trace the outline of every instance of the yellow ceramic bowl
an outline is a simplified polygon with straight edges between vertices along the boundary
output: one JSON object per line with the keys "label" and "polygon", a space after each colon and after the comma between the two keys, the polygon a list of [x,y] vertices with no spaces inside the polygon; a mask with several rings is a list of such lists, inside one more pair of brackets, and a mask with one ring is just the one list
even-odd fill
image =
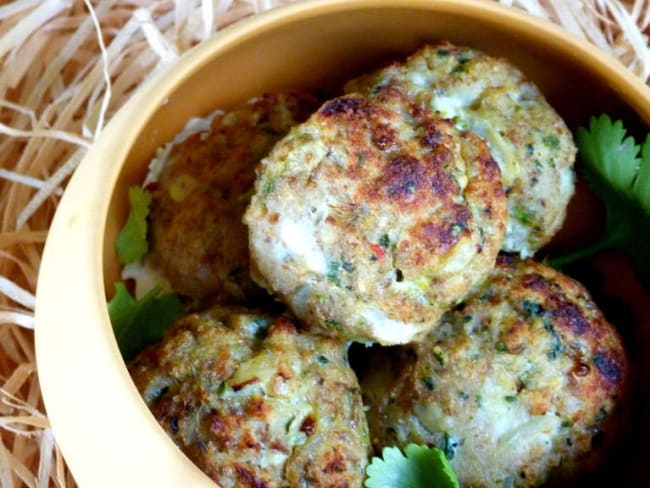
{"label": "yellow ceramic bowl", "polygon": [[[629,126],[640,128],[650,125],[650,90],[614,60],[550,24],[488,2],[452,0],[319,0],[299,3],[242,21],[189,52],[176,65],[152,79],[117,113],[83,161],[66,190],[50,232],[39,277],[36,312],[36,343],[39,374],[46,406],[56,438],[73,473],[82,487],[203,487],[216,486],[179,452],[158,426],[132,384],[113,337],[106,308],[106,298],[119,274],[113,247],[117,229],[123,224],[127,208],[127,187],[140,181],[156,148],[182,129],[188,117],[204,115],[217,107],[226,108],[263,92],[285,87],[335,87],[345,79],[389,59],[409,53],[424,42],[446,39],[508,57],[535,81],[572,128],[586,121],[587,116],[603,112],[625,119]],[[585,233],[584,220],[573,211],[566,227],[569,241]],[[649,341],[640,336],[638,357],[650,357]],[[648,429],[646,424],[638,429],[641,441]],[[639,372],[646,366],[643,359],[635,364]],[[650,391],[647,380],[640,391]]]}

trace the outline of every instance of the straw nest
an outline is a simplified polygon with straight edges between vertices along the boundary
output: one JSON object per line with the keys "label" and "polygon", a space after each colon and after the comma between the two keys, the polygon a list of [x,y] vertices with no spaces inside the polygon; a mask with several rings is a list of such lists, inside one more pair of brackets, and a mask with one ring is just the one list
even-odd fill
{"label": "straw nest", "polygon": [[[34,295],[41,253],[47,230],[66,181],[114,111],[128,99],[138,85],[160,69],[174,62],[184,51],[236,20],[288,2],[280,0],[16,0],[0,4],[0,188],[0,404],[0,486],[7,488],[20,487],[75,486],[50,430],[41,399],[35,363],[33,340]],[[627,67],[647,83],[650,79],[650,0],[501,0],[501,3],[553,21],[620,59]]]}

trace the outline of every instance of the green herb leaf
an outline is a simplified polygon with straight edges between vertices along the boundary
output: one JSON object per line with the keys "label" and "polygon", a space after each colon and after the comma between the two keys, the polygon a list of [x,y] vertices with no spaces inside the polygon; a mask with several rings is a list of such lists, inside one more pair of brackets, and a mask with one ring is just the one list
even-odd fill
{"label": "green herb leaf", "polygon": [[390,447],[384,448],[382,453],[383,459],[374,456],[366,472],[368,476],[365,482],[365,488],[459,488],[459,484],[453,471],[442,450],[413,444],[408,444],[405,450],[406,457],[397,447]]}
{"label": "green herb leaf", "polygon": [[639,277],[647,288],[650,289],[650,254],[646,251],[650,236],[650,133],[641,147],[637,145],[632,137],[628,136],[621,121],[614,122],[606,115],[590,118],[589,129],[579,128],[576,135],[580,158],[583,164],[583,175],[594,192],[604,203],[606,210],[606,225],[604,234],[599,240],[585,248],[551,260],[554,266],[561,267],[569,263],[589,256],[605,249],[616,249],[626,254],[631,258]]}
{"label": "green herb leaf", "polygon": [[184,308],[177,295],[171,294],[161,295],[161,287],[155,287],[139,300],[132,297],[123,283],[119,282],[115,284],[116,295],[108,302],[108,310],[114,333],[123,358],[127,361],[147,346],[161,340],[165,331],[170,325],[184,314]]}
{"label": "green herb leaf", "polygon": [[151,193],[138,186],[129,187],[128,195],[130,204],[130,209],[127,221],[117,237],[115,246],[119,258],[122,264],[127,264],[138,260],[148,253],[147,230],[147,218],[149,214],[149,209],[152,199]]}

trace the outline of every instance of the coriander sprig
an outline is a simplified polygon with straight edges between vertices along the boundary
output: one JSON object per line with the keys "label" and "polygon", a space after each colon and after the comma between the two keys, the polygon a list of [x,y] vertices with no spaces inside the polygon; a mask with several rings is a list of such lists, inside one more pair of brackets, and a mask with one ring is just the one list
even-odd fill
{"label": "coriander sprig", "polygon": [[126,264],[139,260],[148,253],[147,228],[147,219],[152,199],[151,193],[138,186],[131,186],[128,191],[130,210],[125,224],[118,235],[115,245],[116,250],[121,263]]}
{"label": "coriander sprig", "polygon": [[[108,304],[109,316],[118,345],[124,359],[128,360],[145,347],[162,339],[165,331],[172,323],[184,314],[184,306],[177,295],[163,292],[161,286],[156,286],[140,299],[133,297],[122,282],[116,282],[115,287],[115,294]],[[149,249],[147,238],[148,224],[147,219],[152,201],[152,194],[138,186],[131,186],[128,192],[130,208],[126,222],[119,234],[115,244],[116,250],[121,263],[126,264],[141,260],[147,253]]]}
{"label": "coriander sprig", "polygon": [[551,261],[554,266],[561,267],[574,261],[588,257],[602,250],[609,249],[618,250],[628,255],[632,261],[639,277],[646,287],[650,290],[650,255],[647,251],[650,240],[650,133],[642,145],[637,144],[633,137],[629,136],[621,121],[612,122],[608,115],[590,118],[589,128],[578,128],[576,138],[584,177],[590,187],[605,205],[606,215],[606,224],[604,233],[598,240],[586,247],[556,258]]}
{"label": "coriander sprig", "polygon": [[368,477],[365,482],[365,488],[460,488],[453,470],[443,452],[439,449],[413,444],[408,444],[405,449],[405,455],[396,447],[387,447],[382,450],[382,458],[374,456],[366,471]]}
{"label": "coriander sprig", "polygon": [[118,345],[124,359],[128,361],[136,354],[147,346],[161,340],[165,331],[170,325],[184,314],[184,307],[177,295],[162,293],[160,287],[155,287],[140,299],[133,298],[123,283],[119,282],[115,284],[116,293],[107,305],[111,322]]}

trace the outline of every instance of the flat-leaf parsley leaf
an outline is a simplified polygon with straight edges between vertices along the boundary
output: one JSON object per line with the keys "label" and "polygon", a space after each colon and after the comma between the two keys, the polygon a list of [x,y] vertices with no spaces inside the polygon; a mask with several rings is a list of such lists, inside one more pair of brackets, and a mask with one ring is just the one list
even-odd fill
{"label": "flat-leaf parsley leaf", "polygon": [[583,174],[590,187],[603,202],[606,210],[606,225],[604,233],[600,239],[587,247],[557,258],[551,261],[554,266],[561,267],[576,260],[584,258],[604,249],[616,249],[628,255],[631,259],[639,276],[646,288],[650,289],[650,254],[647,250],[650,239],[650,133],[642,145],[637,145],[634,139],[628,135],[621,121],[612,122],[608,115],[590,118],[589,129],[579,128],[576,135],[580,158],[583,165]]}
{"label": "flat-leaf parsley leaf", "polygon": [[135,299],[128,291],[123,283],[119,282],[115,284],[116,295],[108,302],[108,310],[115,336],[123,358],[127,361],[145,347],[161,340],[165,331],[170,325],[184,314],[184,307],[179,298],[173,294],[162,295],[160,287],[155,287],[139,300]]}
{"label": "flat-leaf parsley leaf", "polygon": [[446,457],[440,449],[411,444],[405,447],[405,455],[396,447],[387,447],[382,450],[383,459],[374,456],[366,471],[368,477],[365,482],[365,488],[459,488],[459,484],[453,471]]}
{"label": "flat-leaf parsley leaf", "polygon": [[147,230],[147,218],[149,214],[149,209],[152,199],[151,193],[138,186],[131,186],[128,191],[130,210],[125,224],[117,237],[115,245],[118,256],[122,264],[127,264],[138,260],[148,253]]}

